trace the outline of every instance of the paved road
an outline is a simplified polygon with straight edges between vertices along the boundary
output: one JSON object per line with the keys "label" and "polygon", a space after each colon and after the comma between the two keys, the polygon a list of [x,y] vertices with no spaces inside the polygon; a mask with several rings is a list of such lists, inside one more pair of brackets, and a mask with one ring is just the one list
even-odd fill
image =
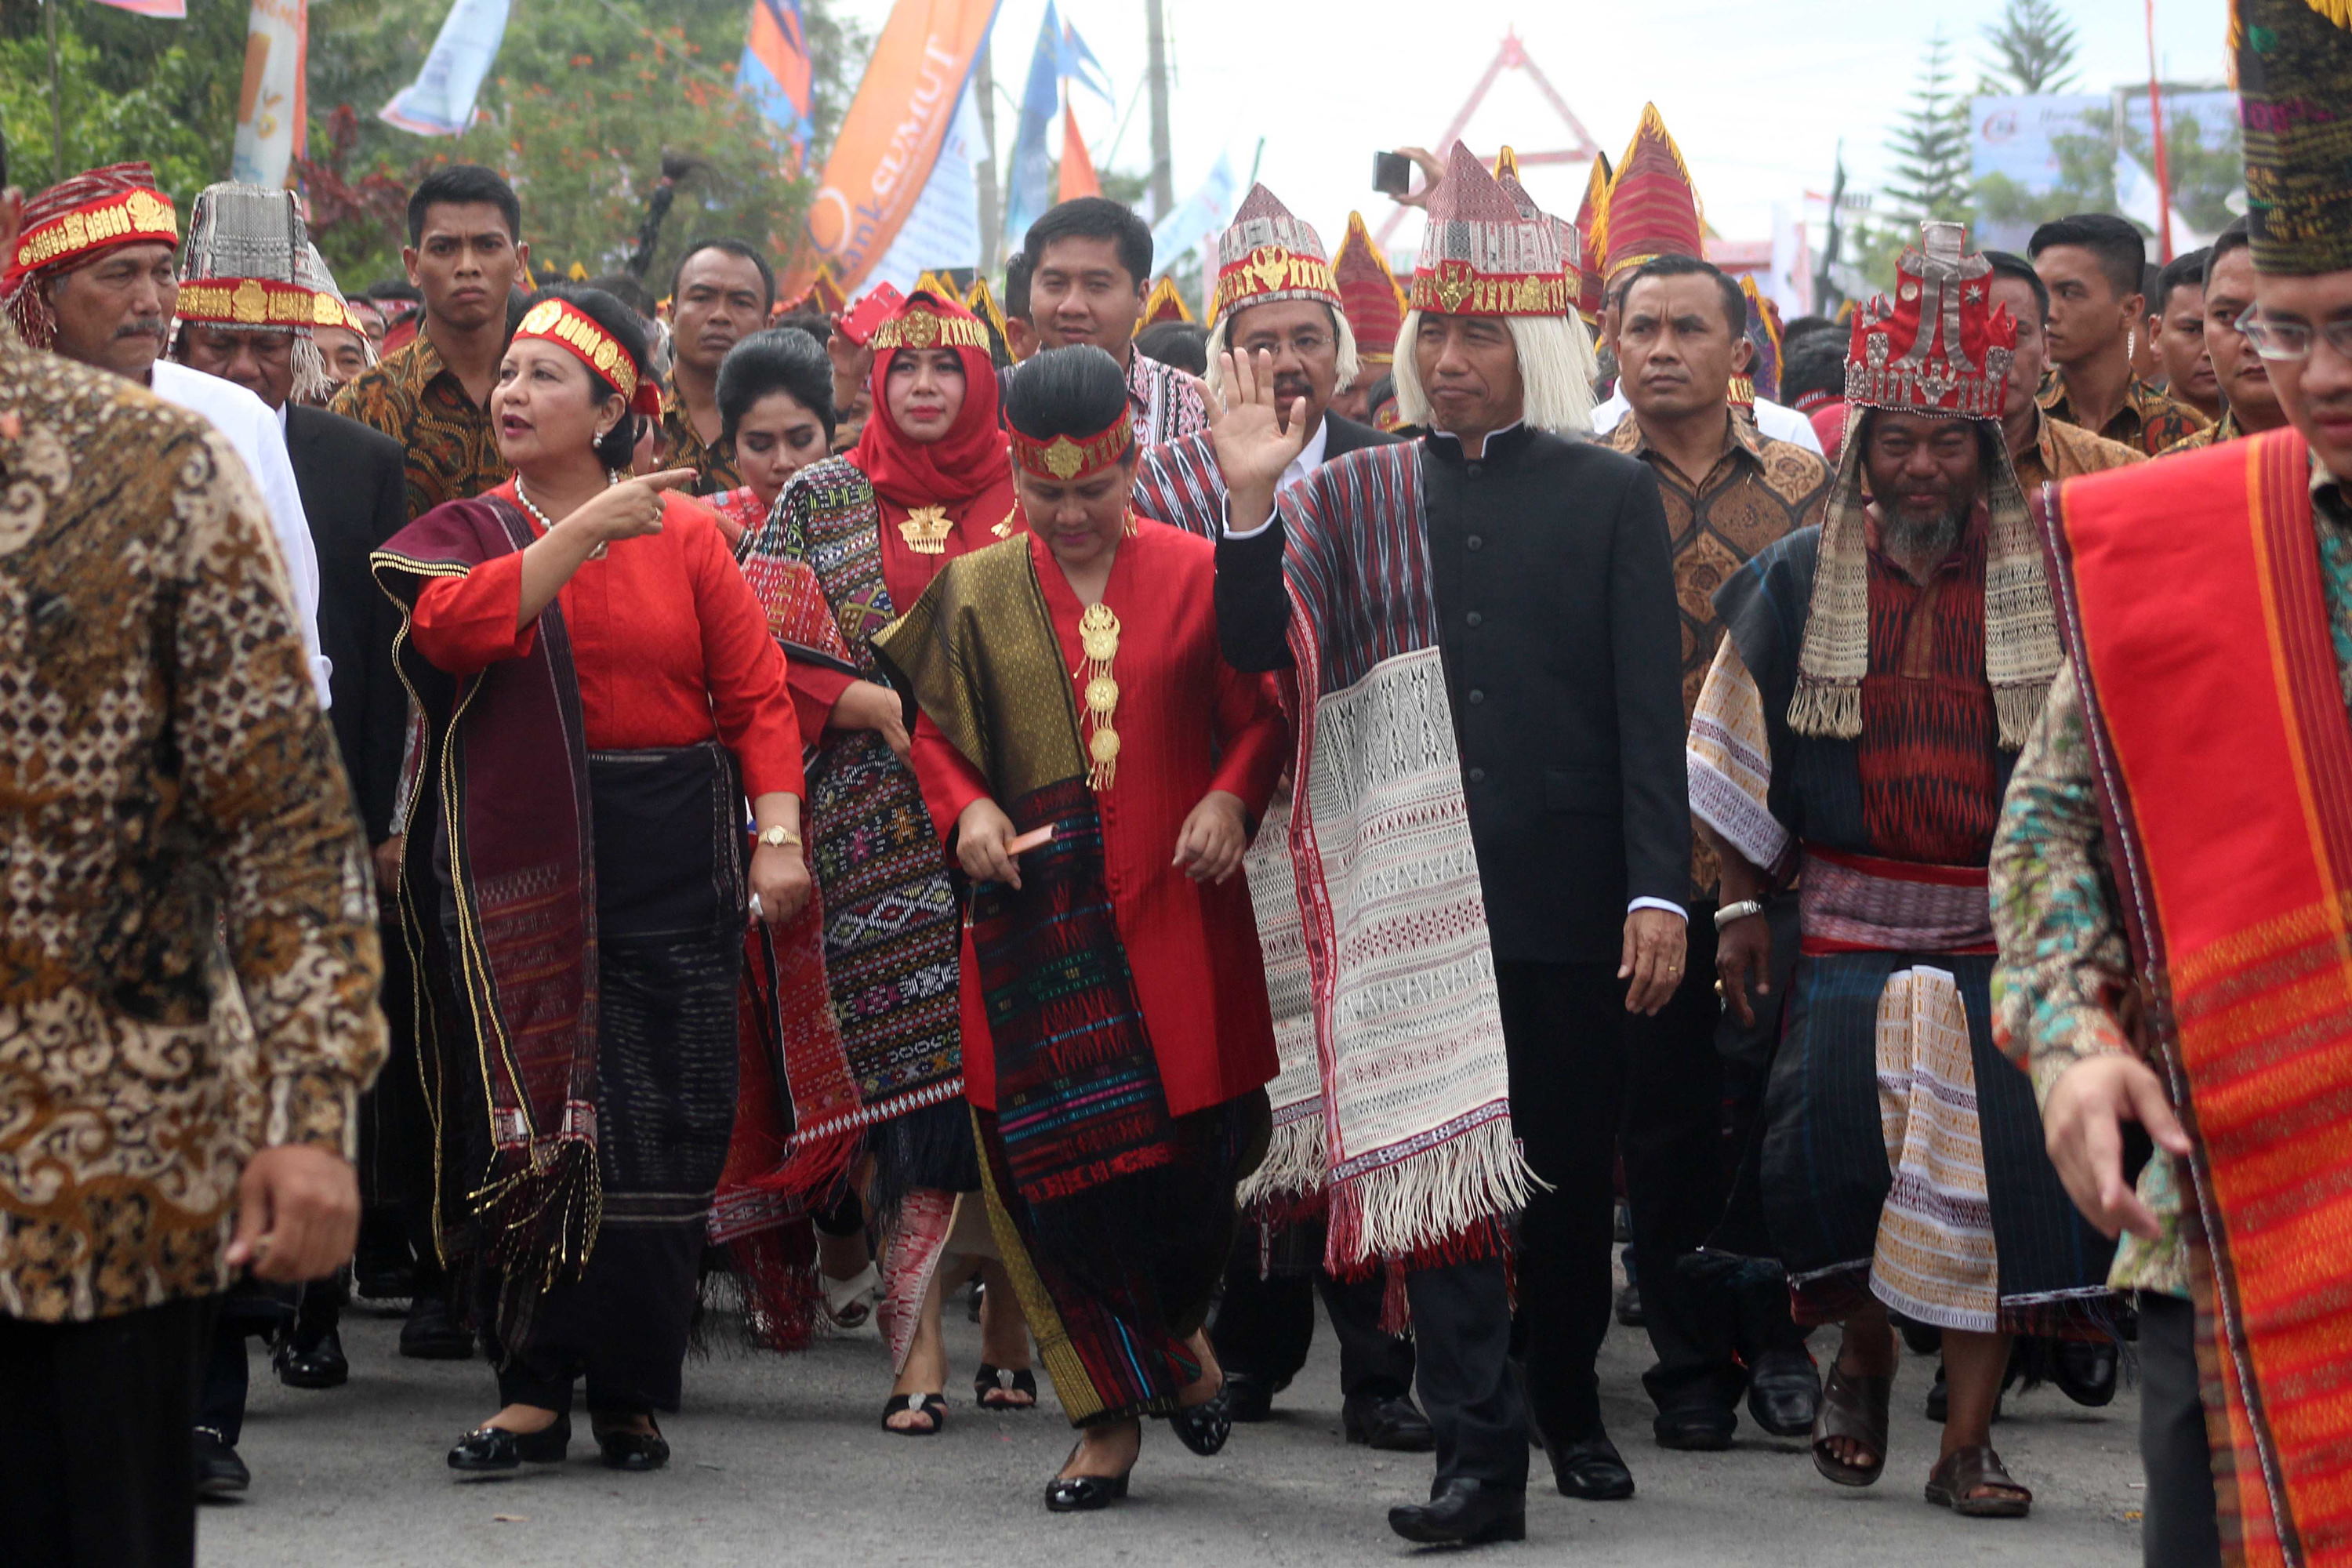
{"label": "paved road", "polygon": [[[253,1406],[242,1449],[257,1478],[246,1501],[205,1508],[200,1556],[205,1565],[497,1564],[501,1568],[683,1568],[701,1564],[999,1564],[1062,1568],[1080,1551],[1095,1564],[1318,1564],[1400,1560],[1413,1554],[1385,1529],[1385,1507],[1427,1491],[1428,1460],[1346,1447],[1339,1438],[1337,1372],[1328,1331],[1318,1335],[1315,1360],[1266,1425],[1241,1428],[1220,1460],[1195,1459],[1162,1430],[1149,1430],[1132,1501],[1106,1516],[1048,1517],[1039,1493],[1071,1441],[1057,1414],[989,1416],[973,1410],[967,1381],[978,1338],[957,1313],[949,1331],[958,1378],[947,1432],[930,1441],[887,1437],[877,1427],[887,1379],[877,1342],[829,1341],[793,1362],[723,1352],[687,1369],[687,1410],[665,1423],[677,1452],[670,1470],[643,1478],[604,1471],[583,1430],[570,1463],[497,1482],[456,1483],[442,1463],[447,1443],[495,1406],[485,1367],[399,1360],[395,1321],[353,1315],[345,1331],[355,1374],[340,1391],[301,1394],[278,1386],[256,1354]],[[1648,1356],[1640,1334],[1618,1330],[1603,1356],[1607,1414],[1641,1487],[1632,1502],[1594,1505],[1557,1496],[1539,1458],[1527,1545],[1482,1552],[1478,1562],[1575,1561],[1579,1565],[1760,1564],[2135,1564],[2139,1560],[2136,1397],[2128,1388],[2105,1411],[2078,1410],[2053,1388],[2013,1398],[1995,1437],[2012,1470],[2039,1494],[2029,1521],[1961,1521],[1919,1499],[1936,1433],[1918,1413],[1927,1373],[1915,1363],[1899,1381],[1890,1479],[1864,1492],[1832,1488],[1814,1475],[1801,1444],[1761,1437],[1748,1426],[1727,1454],[1667,1454],[1652,1446],[1637,1377]]]}

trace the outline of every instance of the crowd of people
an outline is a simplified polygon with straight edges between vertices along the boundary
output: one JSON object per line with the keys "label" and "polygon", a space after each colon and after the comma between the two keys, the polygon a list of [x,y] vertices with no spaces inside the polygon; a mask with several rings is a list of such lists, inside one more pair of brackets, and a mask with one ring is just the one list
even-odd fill
{"label": "crowd of people", "polygon": [[[182,216],[138,163],[0,197],[0,1556],[37,1564],[191,1562],[198,1498],[239,1493],[250,1340],[290,1387],[341,1385],[347,1300],[407,1301],[400,1354],[487,1363],[496,1394],[446,1454],[465,1479],[563,1460],[579,1400],[605,1467],[662,1469],[691,1340],[725,1323],[770,1353],[874,1325],[882,1441],[936,1436],[950,1420],[946,1303],[979,1282],[978,1408],[1034,1409],[1040,1363],[1076,1441],[1042,1500],[1080,1513],[1126,1498],[1150,1416],[1197,1456],[1267,1416],[1328,1316],[1349,1443],[1434,1456],[1433,1487],[1388,1512],[1406,1541],[1465,1545],[1524,1537],[1532,1442],[1572,1499],[1632,1497],[1595,1369],[1612,1311],[1646,1328],[1657,1446],[1724,1449],[1746,1415],[1846,1488],[1900,1471],[1958,1517],[2027,1515],[1992,1423],[2020,1377],[2105,1405],[2137,1342],[2149,1563],[2352,1562],[2337,1142],[2352,1076],[2352,26],[2309,0],[2240,0],[2248,214],[2160,268],[2129,220],[2088,213],[2045,223],[2018,256],[1927,220],[1885,297],[1794,321],[1710,262],[1688,170],[1654,108],[1571,222],[1541,211],[1504,157],[1415,153],[1427,236],[1401,279],[1354,217],[1339,249],[1259,185],[1215,243],[1205,326],[1160,320],[1150,227],[1098,196],[1045,212],[1003,272],[786,300],[760,244],[697,237],[666,279],[533,286],[524,204],[492,169],[444,166],[412,192],[402,281],[342,292],[288,191],[216,184]],[[1941,1439],[1933,1457],[1895,1450],[1890,1401],[1905,1351]]]}

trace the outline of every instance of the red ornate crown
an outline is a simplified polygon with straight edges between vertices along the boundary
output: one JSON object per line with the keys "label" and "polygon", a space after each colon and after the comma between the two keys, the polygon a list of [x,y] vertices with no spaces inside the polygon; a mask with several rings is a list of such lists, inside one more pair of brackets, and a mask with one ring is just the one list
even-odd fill
{"label": "red ornate crown", "polygon": [[1856,315],[1847,363],[1848,401],[1891,410],[1980,419],[2000,418],[2016,344],[2016,322],[2007,309],[1990,304],[1991,264],[1981,256],[1964,253],[1965,225],[1933,221],[1921,224],[1921,247],[1906,249],[1898,260],[1895,299],[1876,296]]}

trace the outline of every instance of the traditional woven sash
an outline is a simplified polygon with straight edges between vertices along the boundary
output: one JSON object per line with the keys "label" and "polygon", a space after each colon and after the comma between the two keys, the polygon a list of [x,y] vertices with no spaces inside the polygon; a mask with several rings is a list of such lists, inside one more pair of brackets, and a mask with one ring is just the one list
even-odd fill
{"label": "traditional woven sash", "polygon": [[[446,1068],[477,1074],[487,1093],[492,1161],[488,1181],[470,1196],[491,1260],[518,1282],[541,1289],[584,1268],[600,1223],[601,1192],[596,1155],[598,1000],[596,906],[586,748],[567,634],[557,605],[543,610],[532,650],[456,683],[429,668],[409,640],[407,620],[426,582],[455,576],[529,544],[535,535],[520,510],[488,497],[436,507],[370,558],[376,579],[404,614],[395,649],[404,682],[426,714],[427,760],[441,809],[456,924],[452,984],[467,1014],[455,1030],[472,1059],[461,1066],[419,1052],[437,1126],[450,1106],[472,1100],[471,1083],[447,1083]],[[403,918],[411,927],[438,915],[415,909],[415,889],[404,878]]]}
{"label": "traditional woven sash", "polygon": [[1530,1181],[1511,1131],[1508,1081],[1492,956],[1439,645],[1423,501],[1418,443],[1373,447],[1343,455],[1281,492],[1292,647],[1299,689],[1295,799],[1289,833],[1311,983],[1324,1129],[1330,1266],[1352,1274],[1376,1258],[1442,1260],[1499,1246],[1496,1220],[1525,1205]]}
{"label": "traditional woven sash", "polygon": [[2215,1444],[2225,1529],[2247,1562],[2352,1563],[2352,1308],[2344,1280],[2346,1235],[2352,1234],[2352,1156],[2344,1135],[2352,1090],[2352,742],[2315,534],[2307,447],[2291,429],[2209,449],[2159,466],[2084,478],[2053,490],[2047,528],[2058,570],[2062,622],[2080,680],[2124,904],[2164,1067],[2196,1142],[2193,1223],[2208,1243],[2211,1270],[2197,1279],[2214,1333],[2228,1442]]}
{"label": "traditional woven sash", "polygon": [[1891,859],[1808,844],[1804,847],[1800,898],[1803,952],[1810,955],[1865,952],[1988,954],[1997,951],[1990,921],[1987,868],[1933,865]]}

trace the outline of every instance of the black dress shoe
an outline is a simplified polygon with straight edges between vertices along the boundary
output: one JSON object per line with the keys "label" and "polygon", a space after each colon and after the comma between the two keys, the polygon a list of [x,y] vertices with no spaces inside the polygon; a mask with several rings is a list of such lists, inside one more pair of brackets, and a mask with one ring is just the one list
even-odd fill
{"label": "black dress shoe", "polygon": [[1749,1415],[1765,1432],[1782,1437],[1799,1437],[1810,1435],[1819,1412],[1821,1398],[1821,1379],[1808,1351],[1799,1345],[1760,1353],[1751,1369],[1747,1400]]}
{"label": "black dress shoe", "polygon": [[1229,1420],[1238,1424],[1257,1424],[1270,1420],[1276,1390],[1269,1382],[1255,1375],[1228,1370],[1225,1374]]}
{"label": "black dress shoe", "polygon": [[1230,1412],[1230,1378],[1222,1380],[1217,1392],[1202,1404],[1178,1409],[1167,1417],[1172,1431],[1189,1450],[1202,1457],[1213,1457],[1222,1451],[1231,1435],[1232,1421]]}
{"label": "black dress shoe", "polygon": [[2055,1346],[2052,1380],[2077,1405],[2096,1408],[2111,1404],[2116,1393],[2119,1358],[2117,1342],[2110,1340],[2095,1342],[2064,1341]]}
{"label": "black dress shoe", "polygon": [[321,1390],[341,1386],[348,1381],[350,1369],[337,1330],[330,1329],[314,1342],[303,1346],[291,1335],[278,1342],[271,1359],[277,1374],[283,1384],[293,1389]]}
{"label": "black dress shoe", "polygon": [[561,1463],[565,1457],[571,1435],[570,1417],[561,1415],[551,1426],[536,1433],[521,1434],[485,1425],[464,1435],[447,1454],[448,1468],[465,1473],[484,1474],[512,1472],[527,1462],[541,1464]]}
{"label": "black dress shoe", "polygon": [[1634,1496],[1634,1479],[1612,1442],[1605,1435],[1566,1444],[1545,1444],[1554,1469],[1558,1489],[1562,1495],[1590,1500],[1622,1500]]}
{"label": "black dress shoe", "polygon": [[447,1302],[436,1293],[415,1297],[400,1332],[400,1354],[412,1359],[465,1360],[472,1358],[475,1349],[473,1333],[458,1322]]}
{"label": "black dress shoe", "polygon": [[1524,1490],[1492,1489],[1471,1478],[1459,1478],[1438,1484],[1428,1503],[1400,1505],[1391,1509],[1388,1521],[1395,1533],[1415,1543],[1466,1546],[1497,1542],[1524,1541],[1526,1533]]}
{"label": "black dress shoe", "polygon": [[1049,1511],[1059,1513],[1102,1510],[1128,1498],[1129,1487],[1129,1475],[1123,1473],[1115,1477],[1058,1477],[1048,1483],[1045,1501]]}
{"label": "black dress shoe", "polygon": [[1661,1412],[1654,1420],[1654,1433],[1659,1447],[1682,1451],[1721,1451],[1730,1448],[1737,1426],[1737,1415],[1729,1409],[1707,1405],[1696,1405]]}
{"label": "black dress shoe", "polygon": [[623,1428],[599,1430],[595,1435],[600,1448],[602,1463],[608,1468],[634,1472],[649,1472],[666,1467],[671,1456],[670,1447],[657,1430],[643,1433]]}
{"label": "black dress shoe", "polygon": [[250,1486],[251,1473],[232,1447],[212,1429],[198,1426],[194,1433],[194,1458],[196,1495],[203,1500],[224,1500],[243,1494]]}
{"label": "black dress shoe", "polygon": [[1420,1453],[1432,1451],[1436,1444],[1430,1422],[1407,1395],[1388,1397],[1368,1394],[1350,1395],[1343,1402],[1343,1424],[1347,1442],[1382,1451]]}

